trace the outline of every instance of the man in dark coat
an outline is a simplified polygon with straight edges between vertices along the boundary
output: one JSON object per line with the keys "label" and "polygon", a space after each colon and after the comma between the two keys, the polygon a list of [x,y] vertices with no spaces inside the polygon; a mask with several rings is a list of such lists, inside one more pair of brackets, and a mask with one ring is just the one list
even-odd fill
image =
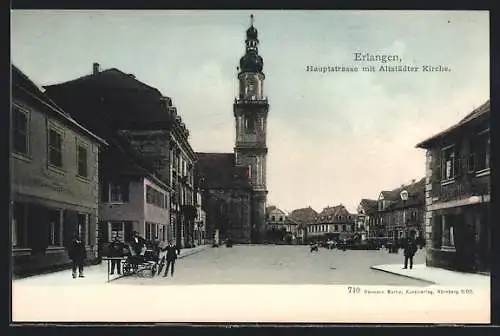
{"label": "man in dark coat", "polygon": [[417,250],[418,249],[417,244],[415,237],[414,238],[415,234],[412,230],[409,238],[408,236],[403,242],[404,254],[404,265],[403,269],[407,269],[408,267],[408,260],[410,264],[410,269],[412,269],[413,265],[413,259],[415,254]]}
{"label": "man in dark coat", "polygon": [[131,247],[132,247],[134,251],[136,256],[140,256],[142,251],[146,246],[146,241],[144,238],[140,237],[138,232],[134,230],[134,234],[131,241]]}
{"label": "man in dark coat", "polygon": [[72,261],[72,277],[75,278],[77,277],[77,267],[78,269],[78,274],[80,278],[84,278],[84,274],[83,272],[84,268],[84,264],[86,257],[85,244],[77,234],[73,240],[68,250],[69,257]]}
{"label": "man in dark coat", "polygon": [[[109,249],[109,256],[115,258],[123,257],[123,250],[125,247],[123,243],[119,240],[117,236],[116,235],[111,243],[110,242]],[[112,259],[111,262],[111,268],[110,275],[114,274],[114,271],[116,267],[117,273],[117,274],[121,275],[121,260],[116,259]]]}
{"label": "man in dark coat", "polygon": [[180,254],[180,250],[175,244],[174,246],[170,240],[168,244],[164,249],[163,247],[162,251],[166,251],[166,256],[165,254],[166,262],[166,267],[164,275],[164,277],[167,277],[168,272],[171,265],[171,276],[173,276],[174,272],[175,261],[176,261],[178,254]]}

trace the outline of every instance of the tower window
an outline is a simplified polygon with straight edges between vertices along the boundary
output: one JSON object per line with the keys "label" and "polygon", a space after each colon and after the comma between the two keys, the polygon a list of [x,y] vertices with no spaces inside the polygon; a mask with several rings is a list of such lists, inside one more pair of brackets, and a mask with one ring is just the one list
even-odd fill
{"label": "tower window", "polygon": [[251,116],[247,116],[245,119],[245,129],[249,132],[255,132],[255,123],[256,125],[255,117]]}

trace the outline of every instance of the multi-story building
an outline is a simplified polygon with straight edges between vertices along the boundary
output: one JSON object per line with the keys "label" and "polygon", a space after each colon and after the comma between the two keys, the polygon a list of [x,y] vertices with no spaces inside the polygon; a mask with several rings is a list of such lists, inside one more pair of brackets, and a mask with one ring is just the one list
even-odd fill
{"label": "multi-story building", "polygon": [[489,271],[491,258],[490,217],[490,100],[470,113],[457,124],[418,144],[418,148],[426,149],[426,210],[425,221],[427,245],[427,265],[465,271]]}
{"label": "multi-story building", "polygon": [[122,241],[130,241],[135,230],[146,239],[151,240],[157,237],[161,242],[172,238],[168,233],[170,188],[167,184],[154,175],[151,170],[142,165],[133,149],[124,140],[120,141],[109,139],[110,147],[103,153],[100,166],[101,182],[101,200],[99,208],[100,214],[99,228],[100,232],[100,243],[104,244],[110,241],[116,236]]}
{"label": "multi-story building", "polygon": [[266,240],[276,240],[276,238],[280,238],[281,240],[289,242],[289,243],[296,242],[297,237],[297,233],[298,223],[289,217],[284,211],[280,209],[275,206],[268,206],[266,209],[266,230],[267,234],[266,236]]}
{"label": "multi-story building", "polygon": [[360,203],[357,208],[358,216],[358,223],[357,227],[358,231],[363,232],[366,236],[366,238],[370,238],[379,237],[383,234],[381,229],[378,224],[377,219],[377,201],[369,199],[362,199]]}
{"label": "multi-story building", "polygon": [[341,239],[352,238],[355,231],[356,216],[348,212],[348,210],[341,204],[337,206],[330,206],[326,207],[316,216],[315,216],[313,221],[308,224],[307,231],[308,236],[310,240],[329,239]]}
{"label": "multi-story building", "polygon": [[415,232],[417,238],[423,237],[425,204],[424,194],[425,186],[425,177],[419,181],[414,180],[409,184],[390,191],[382,191],[379,195],[377,204],[378,216],[378,221],[385,232],[384,236],[393,239],[401,239],[408,236],[412,230]]}
{"label": "multi-story building", "polygon": [[194,238],[195,244],[201,245],[205,244],[206,234],[206,214],[202,207],[203,200],[202,199],[201,191],[196,186],[196,193],[195,191],[196,199],[195,197],[196,215],[194,229]]}
{"label": "multi-story building", "polygon": [[92,124],[92,128],[110,136],[124,138],[147,165],[151,173],[173,190],[167,206],[170,218],[167,222],[167,239],[174,239],[179,247],[189,247],[194,241],[193,231],[195,215],[193,184],[195,154],[188,142],[189,132],[178,114],[170,98],[164,96],[157,90],[137,80],[134,76],[113,68],[101,72],[98,64],[94,63],[93,74],[63,83],[46,87],[48,94],[63,106],[71,106],[72,111],[82,123]]}
{"label": "multi-story building", "polygon": [[11,221],[13,269],[14,274],[38,272],[53,267],[66,265],[70,262],[66,250],[76,234],[80,235],[85,241],[87,256],[90,261],[95,261],[97,257],[98,185],[98,162],[100,147],[105,147],[106,143],[75,120],[46,96],[38,86],[16,67],[12,65],[12,95],[10,135],[11,139],[10,159],[11,189]]}
{"label": "multi-story building", "polygon": [[306,208],[302,208],[294,210],[289,214],[289,218],[295,222],[298,223],[297,228],[297,242],[301,244],[307,243],[309,239],[309,230],[308,228],[310,224],[314,222],[318,214],[311,206]]}

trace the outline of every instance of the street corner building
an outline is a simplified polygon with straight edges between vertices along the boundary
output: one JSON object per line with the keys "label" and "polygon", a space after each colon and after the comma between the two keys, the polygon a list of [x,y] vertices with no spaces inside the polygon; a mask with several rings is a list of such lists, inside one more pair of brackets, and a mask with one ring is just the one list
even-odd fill
{"label": "street corner building", "polygon": [[99,63],[94,63],[92,74],[63,83],[46,86],[47,95],[72,112],[76,118],[110,142],[112,146],[101,155],[100,184],[101,193],[100,206],[100,242],[104,247],[115,235],[124,241],[128,241],[134,230],[147,239],[158,237],[160,241],[174,240],[180,248],[193,246],[195,242],[195,225],[197,193],[195,189],[194,170],[195,154],[189,142],[189,132],[169,97],[164,96],[160,91],[138,80],[134,75],[123,72],[115,68],[100,70]]}
{"label": "street corner building", "polygon": [[198,166],[197,170],[200,177],[200,186],[206,202],[205,210],[207,215],[207,235],[216,239],[231,238],[234,242],[249,243],[257,243],[261,241],[265,233],[265,211],[267,200],[266,174],[267,166],[266,162],[268,149],[266,144],[267,126],[267,117],[269,108],[268,99],[264,95],[263,86],[265,78],[263,71],[263,60],[258,51],[259,42],[257,29],[253,25],[253,15],[252,22],[246,33],[245,48],[245,54],[240,60],[237,77],[239,81],[239,93],[233,104],[236,133],[234,153],[197,153],[198,159]]}
{"label": "street corner building", "polygon": [[473,111],[455,125],[418,144],[418,148],[426,149],[426,212],[425,219],[427,246],[427,265],[468,272],[489,272],[491,259],[490,218],[490,104],[489,100]]}
{"label": "street corner building", "polygon": [[266,234],[265,238],[266,242],[277,243],[298,244],[302,236],[299,232],[298,227],[298,223],[291,218],[286,212],[273,205],[271,205],[266,208]]}
{"label": "street corner building", "polygon": [[87,259],[92,262],[98,259],[97,228],[99,193],[98,166],[100,150],[107,147],[106,142],[79,123],[53,101],[19,69],[12,65],[12,93],[10,135],[11,143],[10,150],[11,196],[10,202],[13,273],[20,276],[38,273],[71,264],[66,251],[75,235],[80,235],[85,243]]}
{"label": "street corner building", "polygon": [[417,181],[413,179],[409,185],[402,185],[398,188],[392,190],[380,192],[377,202],[378,220],[374,220],[380,224],[377,228],[383,228],[384,236],[390,239],[401,239],[409,236],[413,232],[416,238],[424,237],[424,229],[423,225],[424,221],[425,203],[425,177]]}

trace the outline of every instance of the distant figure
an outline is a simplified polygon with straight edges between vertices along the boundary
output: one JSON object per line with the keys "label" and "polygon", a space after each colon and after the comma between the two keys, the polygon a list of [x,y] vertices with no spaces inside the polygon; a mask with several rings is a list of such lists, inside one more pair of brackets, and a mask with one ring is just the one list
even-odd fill
{"label": "distant figure", "polygon": [[319,247],[317,243],[312,243],[310,246],[310,250],[311,254],[313,252],[319,252]]}
{"label": "distant figure", "polygon": [[77,234],[72,242],[68,252],[69,257],[72,261],[72,277],[75,278],[77,277],[77,268],[78,270],[78,275],[80,278],[84,278],[84,264],[86,257],[85,244]]}
{"label": "distant figure", "polygon": [[412,269],[413,265],[413,259],[415,254],[418,249],[417,244],[415,237],[414,238],[415,234],[413,231],[410,234],[410,236],[403,240],[404,258],[404,265],[403,269],[407,269],[408,265],[408,260],[410,264],[410,269]]}
{"label": "distant figure", "polygon": [[[124,245],[118,238],[119,237],[115,236],[109,246],[110,256],[110,257],[114,258],[118,258],[123,256],[124,255],[123,251],[125,246]],[[112,259],[111,262],[111,267],[110,274],[113,275],[114,273],[115,267],[117,271],[117,274],[121,275],[121,260],[116,259]]]}
{"label": "distant figure", "polygon": [[333,249],[333,244],[334,244],[333,240],[329,239],[327,242],[327,245],[329,250]]}
{"label": "distant figure", "polygon": [[177,246],[172,244],[172,241],[169,241],[169,243],[166,247],[161,250],[166,251],[166,255],[164,257],[166,260],[166,267],[165,272],[163,276],[167,277],[170,266],[171,266],[171,275],[173,278],[175,264],[178,254],[180,254],[180,250]]}

